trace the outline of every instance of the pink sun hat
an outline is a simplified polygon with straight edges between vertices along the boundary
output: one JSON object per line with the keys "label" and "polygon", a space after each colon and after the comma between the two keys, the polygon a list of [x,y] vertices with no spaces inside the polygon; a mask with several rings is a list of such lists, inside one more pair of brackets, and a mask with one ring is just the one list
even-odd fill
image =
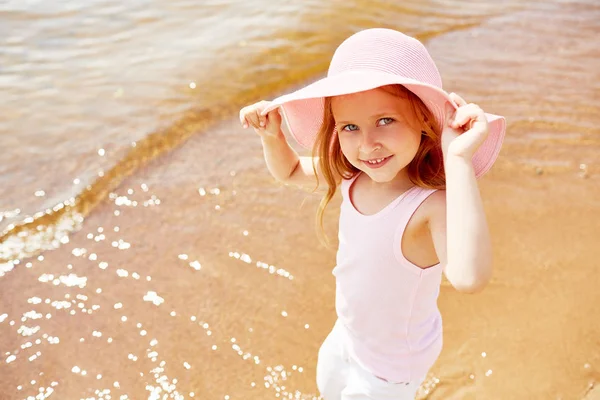
{"label": "pink sun hat", "polygon": [[[293,137],[303,147],[312,148],[323,120],[324,108],[324,98],[365,91],[392,84],[400,84],[418,96],[432,113],[439,125],[441,131],[445,123],[445,104],[448,102],[458,108],[443,89],[441,77],[435,64],[424,45],[416,39],[394,30],[382,28],[374,28],[361,31],[347,38],[335,51],[326,77],[293,92],[274,99],[263,111],[263,115],[279,107]],[[486,113],[490,131],[488,136],[473,156],[472,162],[476,176],[480,177],[490,169],[499,154],[505,133],[506,124],[504,117]]]}

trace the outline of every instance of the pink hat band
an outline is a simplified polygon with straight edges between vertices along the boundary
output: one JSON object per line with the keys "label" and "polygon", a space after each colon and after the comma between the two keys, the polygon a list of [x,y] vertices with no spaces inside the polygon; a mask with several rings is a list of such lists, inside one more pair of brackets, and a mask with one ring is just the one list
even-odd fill
{"label": "pink hat band", "polygon": [[[449,103],[456,106],[442,87],[442,81],[437,67],[423,44],[417,40],[402,33],[391,29],[376,28],[361,31],[348,38],[338,47],[333,56],[327,76],[296,91],[276,98],[263,111],[263,115],[279,107],[292,135],[303,147],[312,148],[323,120],[324,108],[324,98],[359,92],[393,84],[402,85],[419,97],[435,117],[441,131],[445,123],[445,104]],[[486,113],[490,131],[488,137],[475,153],[472,160],[476,176],[480,177],[491,168],[499,153],[505,133],[505,121],[504,117]]]}

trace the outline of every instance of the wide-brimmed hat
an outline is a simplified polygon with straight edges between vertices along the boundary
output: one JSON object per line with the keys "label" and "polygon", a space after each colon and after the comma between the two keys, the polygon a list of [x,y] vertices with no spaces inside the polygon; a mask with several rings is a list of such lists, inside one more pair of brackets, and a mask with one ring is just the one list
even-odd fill
{"label": "wide-brimmed hat", "polygon": [[[312,148],[323,120],[324,108],[324,98],[365,91],[392,84],[402,85],[419,97],[435,117],[441,131],[445,123],[445,104],[448,102],[458,108],[442,88],[442,81],[437,67],[423,44],[416,39],[394,30],[381,28],[374,28],[361,31],[349,37],[335,51],[326,77],[293,92],[274,99],[263,111],[263,115],[279,107],[293,137],[303,147]],[[486,113],[490,131],[488,136],[473,156],[472,162],[477,177],[481,176],[490,169],[497,157],[503,141],[506,126],[504,117]]]}

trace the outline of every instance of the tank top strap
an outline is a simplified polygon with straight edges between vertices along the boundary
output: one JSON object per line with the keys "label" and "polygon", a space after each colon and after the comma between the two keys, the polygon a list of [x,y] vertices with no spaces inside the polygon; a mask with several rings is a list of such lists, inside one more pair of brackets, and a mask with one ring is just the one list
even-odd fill
{"label": "tank top strap", "polygon": [[413,215],[423,202],[431,195],[437,191],[437,189],[428,189],[415,186],[410,189],[402,199],[398,205],[396,213],[399,217],[399,225],[400,233],[402,233]]}
{"label": "tank top strap", "polygon": [[340,186],[340,188],[341,194],[343,199],[349,199],[349,189],[354,181],[355,181],[360,174],[360,172],[359,172],[349,179],[342,179]]}

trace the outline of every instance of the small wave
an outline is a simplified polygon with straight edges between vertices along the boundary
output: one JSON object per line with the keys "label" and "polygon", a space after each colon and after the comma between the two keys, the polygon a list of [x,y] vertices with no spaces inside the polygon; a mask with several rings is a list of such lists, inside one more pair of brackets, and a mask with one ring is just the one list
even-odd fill
{"label": "small wave", "polygon": [[[193,135],[207,132],[211,126],[235,115],[241,106],[251,101],[268,96],[281,91],[290,85],[290,80],[280,80],[266,83],[262,85],[249,88],[242,88],[229,96],[223,96],[218,103],[199,109],[190,109],[169,126],[152,133],[137,142],[133,142],[128,152],[110,169],[76,196],[58,204],[54,207],[26,217],[16,224],[11,224],[0,236],[0,276],[4,275],[1,269],[10,270],[22,260],[37,255],[43,251],[57,248],[62,244],[68,243],[68,236],[79,229],[85,218],[127,178],[149,162],[168,153],[182,144]],[[307,75],[297,76],[297,80],[307,80]],[[259,77],[250,77],[250,82],[256,81]],[[261,71],[256,70],[257,75]]]}
{"label": "small wave", "polygon": [[37,255],[42,251],[56,248],[63,244],[68,242],[68,235],[79,229],[84,219],[125,179],[150,161],[172,150],[180,145],[193,134],[204,131],[217,121],[214,111],[205,110],[189,110],[183,117],[166,129],[153,133],[136,142],[132,143],[132,147],[119,162],[76,196],[58,204],[54,207],[25,218],[20,223],[9,225],[0,237],[0,265],[4,265],[5,270],[20,260]]}

